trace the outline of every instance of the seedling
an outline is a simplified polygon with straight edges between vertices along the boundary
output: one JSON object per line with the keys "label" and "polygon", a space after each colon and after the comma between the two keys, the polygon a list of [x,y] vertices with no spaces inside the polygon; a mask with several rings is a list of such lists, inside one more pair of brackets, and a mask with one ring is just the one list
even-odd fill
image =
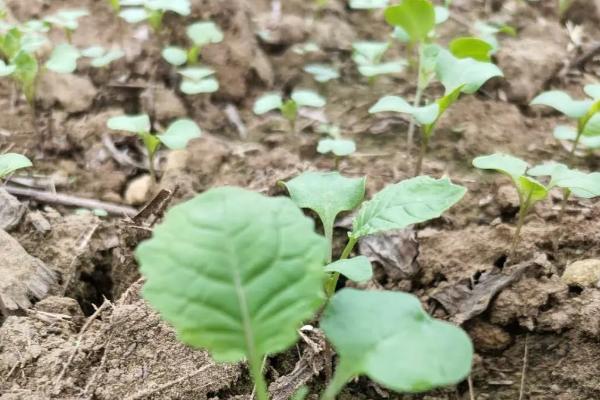
{"label": "seedling", "polygon": [[490,155],[477,157],[473,160],[473,164],[476,168],[488,170],[494,170],[507,176],[511,179],[517,190],[519,201],[519,209],[517,227],[512,242],[509,254],[514,255],[520,236],[521,230],[528,212],[535,203],[546,198],[548,194],[549,189],[538,181],[530,177],[526,176],[528,165],[525,161],[510,155],[497,153]]}
{"label": "seedling", "polygon": [[310,64],[305,66],[303,70],[308,73],[312,75],[315,80],[319,83],[325,83],[339,78],[340,76],[338,69],[334,67],[328,65],[320,64]]}
{"label": "seedling", "polygon": [[356,10],[370,10],[379,9],[383,8],[387,6],[390,0],[350,0],[349,3],[350,8]]}
{"label": "seedling", "polygon": [[[487,81],[493,77],[502,76],[500,69],[493,64],[477,60],[473,58],[459,58],[448,51],[436,45],[422,46],[422,59],[420,79],[426,81],[426,85],[421,82],[420,87],[426,87],[435,75],[443,85],[445,90],[444,95],[428,105],[422,106],[411,105],[404,98],[397,96],[386,96],[379,100],[369,111],[370,113],[389,112],[409,113],[421,126],[421,146],[415,169],[415,176],[421,173],[423,159],[426,154],[430,140],[433,135],[439,119],[451,105],[457,101],[461,94],[474,94]],[[468,49],[461,45],[462,53],[470,54]],[[420,103],[420,94],[416,98],[415,104]],[[472,53],[479,53],[479,50],[475,51]]]}
{"label": "seedling", "polygon": [[43,21],[53,27],[57,27],[63,30],[67,39],[68,43],[72,43],[72,36],[75,31],[79,26],[79,19],[89,15],[88,11],[84,9],[65,9],[61,10],[54,14],[46,17]]}
{"label": "seedling", "polygon": [[[210,189],[191,200],[173,207],[153,232],[153,237],[139,246],[136,253],[145,281],[143,295],[177,331],[179,339],[190,346],[208,349],[215,361],[236,362],[247,360],[258,400],[268,400],[267,383],[262,373],[262,363],[265,356],[286,350],[297,340],[297,329],[320,309],[323,302],[324,264],[327,252],[327,240],[315,233],[313,221],[305,216],[289,198],[271,198],[235,187]],[[344,289],[330,299],[321,326],[337,350],[339,363],[332,381],[322,399],[331,400],[353,376],[365,375],[389,389],[404,392],[418,392],[459,382],[469,374],[473,352],[469,338],[460,328],[433,319],[424,312],[418,299],[409,294],[393,292],[373,292]],[[387,215],[371,209],[368,214],[383,220],[361,220],[373,228],[400,213],[409,218],[404,207],[387,208],[380,204],[376,207]],[[427,207],[408,210],[427,213]],[[415,207],[413,199],[406,207]],[[305,389],[295,396],[300,399]]]}
{"label": "seedling", "polygon": [[156,173],[154,165],[155,156],[161,145],[161,144],[172,150],[184,149],[190,140],[201,136],[201,130],[192,120],[186,119],[180,119],[170,124],[166,131],[161,134],[156,134],[151,132],[151,123],[147,114],[131,116],[118,116],[110,118],[107,123],[108,128],[115,130],[123,131],[135,134],[142,140],[147,151],[149,160],[148,167],[153,180],[156,181]]}
{"label": "seedling", "polygon": [[0,155],[0,179],[6,178],[13,173],[19,169],[31,167],[32,165],[31,161],[26,157],[20,154],[16,153],[7,153]]}
{"label": "seedling", "polygon": [[186,33],[193,45],[187,49],[175,46],[169,46],[163,50],[162,55],[165,60],[171,64],[178,67],[187,63],[191,65],[197,64],[202,49],[205,45],[223,42],[224,36],[218,25],[211,21],[203,21],[194,23],[187,28]]}
{"label": "seedling", "polygon": [[498,24],[491,22],[478,21],[474,23],[473,29],[475,36],[485,41],[491,45],[492,49],[491,53],[494,54],[498,51],[500,47],[497,35],[502,34],[514,37],[517,35],[516,29],[511,26],[504,24]]}
{"label": "seedling", "polygon": [[99,68],[103,68],[107,66],[113,62],[121,58],[125,55],[123,51],[119,48],[107,50],[100,46],[92,46],[85,49],[81,50],[81,55],[89,59],[91,67]]}
{"label": "seedling", "polygon": [[214,78],[215,71],[206,67],[189,67],[178,70],[178,72],[183,78],[180,85],[180,90],[186,94],[191,95],[216,92],[219,88],[219,83],[215,77]]}
{"label": "seedling", "polygon": [[563,198],[561,204],[561,208],[558,217],[558,221],[561,221],[564,214],[567,202],[571,195],[582,198],[588,199],[600,196],[600,173],[587,173],[577,170],[572,170],[563,164],[554,162],[550,162],[532,168],[527,171],[528,175],[535,177],[548,176],[550,180],[547,186],[549,190],[555,187],[562,188]]}
{"label": "seedling", "polygon": [[157,32],[161,30],[165,12],[173,12],[182,16],[187,16],[191,13],[191,9],[189,0],[120,0],[120,9],[119,16],[129,23],[134,24],[147,21],[154,31]]}
{"label": "seedling", "polygon": [[406,61],[401,59],[384,62],[382,60],[386,51],[390,48],[390,42],[376,42],[363,41],[353,43],[353,49],[352,60],[356,63],[359,73],[369,79],[371,84],[377,76],[387,74],[393,74],[402,72],[406,65]]}
{"label": "seedling", "polygon": [[284,100],[280,94],[276,93],[270,93],[262,96],[254,103],[253,112],[257,115],[262,115],[274,110],[279,110],[285,119],[290,122],[292,132],[295,132],[295,124],[297,117],[299,108],[304,107],[323,108],[326,104],[326,100],[316,93],[308,90],[303,90],[299,89],[293,91],[289,99]]}
{"label": "seedling", "polygon": [[112,62],[124,56],[124,54],[120,49],[106,50],[99,46],[89,47],[81,51],[71,44],[64,43],[55,47],[49,59],[45,65],[48,69],[58,73],[72,73],[76,70],[78,60],[82,57],[87,57],[90,61],[90,65],[96,68],[102,68],[108,65]]}
{"label": "seedling", "polygon": [[[388,186],[373,196],[371,200],[363,203],[353,220],[352,231],[348,234],[349,239],[339,260],[346,260],[361,237],[390,230],[401,229],[407,226],[436,218],[462,198],[466,191],[463,187],[453,184],[447,179],[436,180],[426,176],[422,176]],[[321,173],[307,172],[285,183],[291,197],[299,207],[311,209],[319,216],[327,239],[331,246],[333,227],[336,216],[343,211],[349,211],[357,207],[363,200],[365,188],[365,178],[352,179],[343,177],[338,173]],[[331,276],[326,285],[326,292],[329,297],[334,293],[340,273],[336,273]],[[329,260],[331,260],[331,248]]]}
{"label": "seedling", "polygon": [[350,139],[344,139],[341,135],[339,127],[334,125],[322,124],[317,131],[328,136],[318,141],[317,152],[321,154],[333,154],[335,158],[335,168],[338,169],[340,158],[348,156],[352,154],[356,151],[356,145],[354,141]]}
{"label": "seedling", "polygon": [[590,147],[596,147],[600,139],[600,103],[600,85],[592,84],[584,86],[584,92],[591,98],[586,98],[582,100],[575,100],[568,94],[564,92],[555,90],[544,92],[539,95],[531,101],[530,105],[543,105],[551,107],[568,117],[577,121],[577,127],[560,125],[555,128],[554,133],[555,138],[562,140],[568,140],[573,142],[568,158],[571,161],[577,150],[579,144],[590,145]]}
{"label": "seedling", "polygon": [[20,86],[34,114],[35,98],[35,87],[39,69],[37,59],[34,54],[40,44],[39,40],[35,42],[26,40],[29,36],[22,33],[18,27],[12,27],[0,37],[0,52],[9,63],[4,65],[2,76],[10,76]]}

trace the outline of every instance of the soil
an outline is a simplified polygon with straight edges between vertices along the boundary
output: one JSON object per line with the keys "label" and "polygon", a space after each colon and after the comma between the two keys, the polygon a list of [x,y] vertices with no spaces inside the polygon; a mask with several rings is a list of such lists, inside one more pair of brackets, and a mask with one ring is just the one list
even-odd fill
{"label": "soil", "polygon": [[[368,176],[368,196],[387,184],[411,177],[417,146],[406,146],[407,119],[397,115],[370,116],[366,110],[382,95],[400,94],[411,98],[415,88],[412,71],[367,82],[357,72],[349,56],[352,40],[386,38],[382,14],[351,11],[342,0],[332,0],[319,12],[309,0],[282,0],[280,15],[268,0],[193,0],[191,17],[167,16],[163,33],[156,35],[142,25],[133,27],[119,20],[103,0],[6,0],[12,18],[24,21],[67,7],[84,7],[91,11],[73,37],[77,46],[121,46],[127,55],[109,69],[97,70],[83,64],[74,75],[45,74],[39,84],[38,113],[34,120],[25,101],[16,96],[8,79],[0,82],[0,149],[20,152],[33,159],[35,168],[14,178],[40,189],[141,208],[158,193],[167,194],[167,202],[153,201],[150,214],[135,220],[75,213],[73,208],[0,192],[0,329],[0,399],[250,399],[252,388],[245,365],[215,364],[206,352],[187,348],[177,341],[173,331],[140,297],[141,282],[132,252],[165,208],[214,186],[236,185],[272,195],[283,194],[276,183],[309,169],[332,170],[335,160],[316,153],[317,127],[323,118],[340,126],[343,135],[356,140],[358,153],[340,161],[339,170],[347,176]],[[422,395],[396,395],[363,378],[349,384],[339,399],[504,399],[567,400],[600,398],[600,286],[561,277],[572,262],[600,258],[600,201],[571,199],[562,222],[557,219],[561,194],[555,192],[529,215],[517,253],[509,258],[510,240],[516,224],[517,198],[507,179],[476,172],[469,164],[474,156],[505,151],[535,164],[547,160],[566,161],[568,151],[550,135],[554,126],[564,120],[556,114],[526,106],[539,91],[557,87],[581,98],[581,87],[600,78],[600,58],[592,56],[582,63],[575,62],[595,45],[600,34],[600,2],[580,0],[560,19],[552,2],[454,0],[451,19],[439,28],[442,42],[467,33],[474,20],[493,20],[517,27],[518,37],[500,37],[501,49],[494,58],[506,76],[488,83],[477,95],[463,97],[442,120],[424,163],[424,173],[437,177],[448,176],[469,189],[464,199],[439,219],[406,230],[364,239],[356,251],[372,258],[376,276],[363,287],[411,291],[433,315],[462,325],[472,337],[477,352],[470,383]],[[187,22],[211,18],[225,30],[225,42],[205,47],[202,59],[216,71],[222,88],[212,96],[186,96],[177,90],[178,76],[160,57],[161,44],[178,42]],[[149,112],[156,128],[184,115],[194,119],[203,129],[203,137],[192,142],[187,150],[160,153],[162,179],[154,186],[148,178],[143,152],[133,139],[107,131],[106,118],[121,113]],[[291,351],[270,358],[265,368],[273,399],[287,399],[296,387],[307,383],[316,394],[325,382],[325,342],[318,330],[311,330]],[[298,85],[326,92],[329,101],[324,113],[307,114],[298,121],[297,134],[289,134],[287,122],[274,115],[258,117],[251,112],[254,99],[267,90],[289,91]],[[330,62],[339,66],[343,78],[319,87],[301,69],[307,62]],[[598,170],[597,153],[578,155],[573,165],[584,170]],[[294,45],[311,40],[323,50],[302,56],[294,52]],[[343,220],[335,230],[341,243],[347,228]],[[268,43],[255,34],[260,30],[270,31]],[[425,96],[432,99],[441,89],[434,85]],[[65,40],[60,32],[52,32],[54,43]],[[390,56],[405,54],[403,49],[393,48]]]}

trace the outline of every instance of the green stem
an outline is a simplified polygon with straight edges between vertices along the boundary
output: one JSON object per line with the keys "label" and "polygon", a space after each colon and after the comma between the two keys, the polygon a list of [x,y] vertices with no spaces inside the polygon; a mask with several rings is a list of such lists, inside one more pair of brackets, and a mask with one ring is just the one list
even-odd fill
{"label": "green stem", "polygon": [[333,237],[333,228],[332,224],[326,225],[323,223],[324,230],[324,234],[328,242],[329,250],[327,261],[328,264],[332,262],[332,257]]}
{"label": "green stem", "polygon": [[267,385],[262,372],[263,368],[262,361],[260,357],[252,357],[248,360],[251,376],[255,386],[255,393],[258,400],[269,400]]}
{"label": "green stem", "polygon": [[149,164],[148,166],[149,170],[153,183],[157,183],[157,176],[156,171],[154,167],[155,156],[155,152],[151,151],[149,151],[148,156],[149,160]]}
{"label": "green stem", "polygon": [[531,198],[533,191],[530,191],[525,201],[521,203],[520,209],[519,210],[519,214],[517,226],[511,245],[510,256],[513,257],[515,253],[517,245],[519,241],[521,230],[524,224],[526,216],[528,212],[531,205]]}
{"label": "green stem", "polygon": [[568,157],[568,162],[569,164],[573,162],[572,161],[579,143],[583,132],[583,128],[579,128],[578,126],[578,130],[576,138],[574,142],[573,141],[573,145]]}
{"label": "green stem", "polygon": [[[339,279],[339,273],[335,272],[337,273],[333,273],[327,282],[325,288],[327,297],[330,298],[335,292],[336,287]],[[340,260],[347,259],[358,241],[358,238],[350,236],[348,241],[339,259]]]}
{"label": "green stem", "polygon": [[419,153],[417,161],[415,167],[415,176],[419,176],[421,174],[423,161],[428,149],[430,136],[426,133],[422,134],[422,139]]}
{"label": "green stem", "polygon": [[558,222],[561,222],[564,215],[567,203],[569,198],[570,198],[571,192],[569,189],[564,189],[563,194],[563,198],[561,202],[561,206],[558,217]]}
{"label": "green stem", "polygon": [[[424,89],[421,83],[422,77],[422,70],[421,66],[422,62],[422,54],[421,47],[419,44],[417,48],[418,53],[417,70],[417,85],[414,99],[413,103],[413,107],[418,107],[420,104]],[[408,149],[412,148],[413,141],[416,122],[414,118],[411,118],[410,120],[408,132]]]}
{"label": "green stem", "polygon": [[343,371],[348,371],[351,369],[344,368],[341,364],[337,366],[336,370],[332,379],[329,383],[326,389],[321,396],[321,400],[335,400],[336,397],[341,391],[345,385],[353,376]]}

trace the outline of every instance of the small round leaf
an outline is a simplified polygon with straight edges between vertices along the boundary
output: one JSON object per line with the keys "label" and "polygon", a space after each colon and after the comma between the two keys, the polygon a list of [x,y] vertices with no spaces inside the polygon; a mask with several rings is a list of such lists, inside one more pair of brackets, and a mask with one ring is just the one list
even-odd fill
{"label": "small round leaf", "polygon": [[333,153],[336,156],[340,157],[347,156],[353,154],[356,150],[356,144],[353,140],[347,139],[338,139],[327,138],[320,140],[317,147],[317,151],[321,154]]}
{"label": "small round leaf", "polygon": [[351,280],[359,283],[368,281],[373,277],[372,265],[368,258],[364,256],[358,256],[350,259],[342,259],[325,266],[325,272],[336,272],[341,274]]}
{"label": "small round leaf", "polygon": [[186,31],[187,35],[193,43],[197,46],[203,46],[212,43],[219,43],[223,41],[224,37],[223,33],[220,29],[214,22],[210,21],[203,22],[197,22],[189,26]]}
{"label": "small round leaf", "polygon": [[219,87],[219,83],[216,79],[212,78],[206,78],[198,81],[194,80],[186,79],[183,80],[180,86],[180,90],[184,93],[190,95],[206,93],[212,93],[218,91]]}
{"label": "small round leaf", "polygon": [[253,112],[257,115],[261,115],[274,110],[281,109],[283,105],[283,101],[281,95],[276,93],[269,93],[264,95],[257,99],[255,103],[253,108]]}
{"label": "small round leaf", "polygon": [[149,116],[145,114],[140,115],[135,115],[131,116],[127,115],[112,117],[107,122],[107,126],[109,129],[125,131],[138,134],[144,133],[148,133],[151,128]]}
{"label": "small round leaf", "polygon": [[10,174],[19,169],[30,167],[32,166],[31,161],[26,157],[20,154],[16,153],[8,153],[0,155],[0,179]]}
{"label": "small round leaf", "polygon": [[533,105],[543,105],[551,107],[571,118],[577,119],[585,116],[588,110],[592,106],[593,101],[588,99],[584,100],[574,100],[571,96],[564,92],[556,90],[543,92],[532,100],[530,104]]}
{"label": "small round leaf", "polygon": [[326,106],[326,100],[318,94],[312,91],[308,90],[295,90],[291,95],[291,99],[296,103],[298,107],[311,107],[318,108]]}
{"label": "small round leaf", "polygon": [[187,119],[179,119],[171,124],[166,131],[162,134],[157,135],[161,142],[168,148],[173,150],[186,148],[189,141],[193,139],[201,136],[201,130],[194,121]]}
{"label": "small round leaf", "polygon": [[172,46],[167,48],[163,49],[161,54],[164,59],[169,63],[175,66],[179,66],[184,65],[187,61],[187,51],[179,47]]}
{"label": "small round leaf", "polygon": [[67,73],[71,73],[75,71],[77,67],[77,61],[81,55],[78,49],[71,45],[66,43],[62,43],[54,48],[49,59],[46,63],[46,67],[54,72],[66,74]]}
{"label": "small round leaf", "polygon": [[505,174],[512,178],[516,182],[520,176],[524,175],[528,167],[528,163],[511,155],[499,153],[483,156],[475,158],[472,163],[474,167],[487,170],[494,170]]}

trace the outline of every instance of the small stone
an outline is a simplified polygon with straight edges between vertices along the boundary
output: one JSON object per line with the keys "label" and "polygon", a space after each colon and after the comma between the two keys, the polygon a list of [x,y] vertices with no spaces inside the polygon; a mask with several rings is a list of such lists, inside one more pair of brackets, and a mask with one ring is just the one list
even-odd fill
{"label": "small stone", "polygon": [[26,208],[18,199],[9,193],[4,188],[0,188],[0,229],[9,231],[15,228],[20,222],[25,214]]}
{"label": "small stone", "polygon": [[572,263],[567,266],[561,278],[564,283],[571,286],[588,287],[594,287],[600,283],[600,259],[586,259],[584,260],[580,260]]}
{"label": "small stone", "polygon": [[147,174],[138,177],[132,180],[129,184],[125,193],[125,200],[127,204],[134,205],[138,205],[143,204],[149,200],[154,184],[152,177]]}

